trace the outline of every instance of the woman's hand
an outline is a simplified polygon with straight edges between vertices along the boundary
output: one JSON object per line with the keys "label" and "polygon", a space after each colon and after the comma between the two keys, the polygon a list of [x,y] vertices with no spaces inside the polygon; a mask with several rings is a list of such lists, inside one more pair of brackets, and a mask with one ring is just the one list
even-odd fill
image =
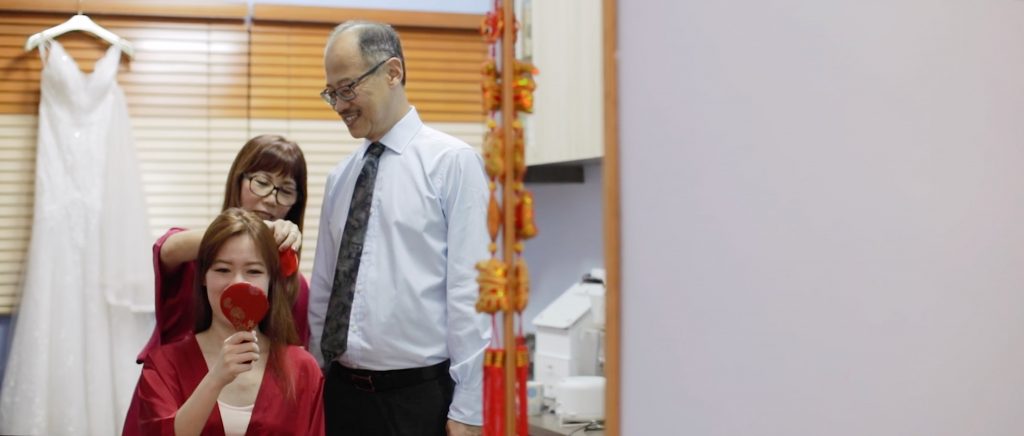
{"label": "woman's hand", "polygon": [[219,355],[210,371],[210,375],[223,386],[231,383],[239,374],[251,370],[260,356],[260,350],[255,333],[246,331],[242,331],[229,336],[224,342]]}
{"label": "woman's hand", "polygon": [[302,244],[302,235],[297,225],[290,221],[282,219],[271,221],[264,221],[269,228],[273,231],[275,240],[278,244],[279,251],[283,251],[289,248],[298,251]]}

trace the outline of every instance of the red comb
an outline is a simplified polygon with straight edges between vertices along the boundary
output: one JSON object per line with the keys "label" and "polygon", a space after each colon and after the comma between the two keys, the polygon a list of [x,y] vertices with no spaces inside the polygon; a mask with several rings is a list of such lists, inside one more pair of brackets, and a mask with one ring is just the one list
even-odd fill
{"label": "red comb", "polygon": [[289,248],[279,253],[281,274],[285,277],[290,277],[296,273],[298,269],[298,259],[296,251],[290,248]]}

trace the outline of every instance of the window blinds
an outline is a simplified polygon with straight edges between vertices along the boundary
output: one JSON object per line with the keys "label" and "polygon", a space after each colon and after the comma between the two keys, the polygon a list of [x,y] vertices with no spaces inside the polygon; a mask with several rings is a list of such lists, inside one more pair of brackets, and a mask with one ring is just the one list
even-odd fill
{"label": "window blinds", "polygon": [[[171,226],[203,228],[220,210],[227,170],[238,149],[253,135],[278,132],[302,146],[309,168],[309,199],[306,210],[302,271],[309,274],[326,174],[361,143],[349,137],[342,122],[317,96],[323,86],[322,47],[334,23],[255,21],[248,30],[241,19],[214,19],[92,15],[96,22],[131,41],[137,50],[134,59],[122,58],[119,81],[126,94],[141,165],[150,225],[154,238]],[[0,11],[0,130],[0,313],[10,313],[15,307],[31,229],[40,68],[39,52],[24,53],[22,47],[27,36],[68,19],[66,14]],[[475,29],[399,26],[407,59],[408,94],[425,121],[478,147],[483,133],[479,71],[486,49]],[[58,38],[84,71],[90,71],[107,47],[84,33],[71,33]]]}

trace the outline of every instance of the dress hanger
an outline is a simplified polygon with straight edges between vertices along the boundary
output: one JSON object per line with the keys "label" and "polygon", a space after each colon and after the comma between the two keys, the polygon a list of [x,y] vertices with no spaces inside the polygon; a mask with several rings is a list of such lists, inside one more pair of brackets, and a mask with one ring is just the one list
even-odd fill
{"label": "dress hanger", "polygon": [[90,33],[99,38],[113,45],[119,46],[122,52],[126,54],[130,57],[134,55],[134,50],[130,42],[122,38],[110,31],[100,26],[82,12],[79,0],[79,13],[71,17],[68,21],[35,34],[28,38],[25,45],[25,50],[30,51],[36,48],[43,42],[72,31],[82,31]]}

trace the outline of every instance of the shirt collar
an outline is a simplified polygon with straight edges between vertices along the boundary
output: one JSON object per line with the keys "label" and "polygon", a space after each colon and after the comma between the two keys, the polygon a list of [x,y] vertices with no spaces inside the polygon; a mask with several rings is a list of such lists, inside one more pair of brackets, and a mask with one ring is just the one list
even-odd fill
{"label": "shirt collar", "polygon": [[[414,106],[410,106],[408,111],[379,141],[387,148],[400,155],[410,143],[421,128],[423,124]],[[371,142],[371,141],[365,140],[362,147],[363,155]]]}

